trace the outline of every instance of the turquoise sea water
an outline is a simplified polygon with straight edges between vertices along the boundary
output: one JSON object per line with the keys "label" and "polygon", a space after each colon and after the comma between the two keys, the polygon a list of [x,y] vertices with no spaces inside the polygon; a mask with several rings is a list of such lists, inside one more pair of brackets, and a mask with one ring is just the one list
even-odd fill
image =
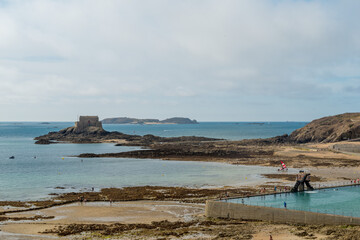
{"label": "turquoise sea water", "polygon": [[[70,156],[82,153],[101,153],[127,151],[137,149],[133,147],[116,147],[112,144],[69,144],[35,145],[33,138],[51,131],[56,131],[74,124],[72,123],[52,123],[48,124],[34,123],[2,123],[0,125],[0,200],[25,200],[47,198],[49,193],[56,193],[87,190],[92,187],[96,188],[151,185],[172,186],[182,186],[197,187],[246,184],[259,179],[259,173],[273,172],[275,168],[270,168],[254,166],[236,166],[218,163],[170,161],[164,161],[156,159],[101,158],[81,159]],[[118,131],[130,134],[151,134],[161,136],[186,136],[194,135],[229,139],[264,138],[288,133],[305,125],[305,123],[267,123],[261,124],[239,123],[202,123],[194,125],[103,125],[107,131]],[[8,158],[15,155],[15,159]],[[61,187],[66,189],[59,189],[55,187]]]}
{"label": "turquoise sea water", "polygon": [[[324,189],[294,193],[286,193],[245,198],[244,199],[244,204],[280,208],[284,208],[284,202],[286,202],[288,209],[307,211],[331,214],[349,216],[356,217],[360,217],[360,185],[354,185],[354,186]],[[242,203],[242,198],[237,199],[229,199],[228,202]]]}

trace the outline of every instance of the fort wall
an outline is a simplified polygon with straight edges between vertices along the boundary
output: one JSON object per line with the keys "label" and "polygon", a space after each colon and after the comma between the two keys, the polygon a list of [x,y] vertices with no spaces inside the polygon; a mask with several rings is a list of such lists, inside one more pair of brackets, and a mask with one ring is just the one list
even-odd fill
{"label": "fort wall", "polygon": [[92,127],[97,127],[102,129],[102,124],[99,120],[98,116],[80,116],[79,119],[79,121],[75,122],[75,131],[77,132],[81,132],[86,130],[87,128]]}

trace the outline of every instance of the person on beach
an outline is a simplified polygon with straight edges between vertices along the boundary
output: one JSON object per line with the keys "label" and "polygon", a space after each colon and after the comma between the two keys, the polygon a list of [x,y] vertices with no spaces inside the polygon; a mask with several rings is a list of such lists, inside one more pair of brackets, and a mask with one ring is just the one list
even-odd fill
{"label": "person on beach", "polygon": [[287,204],[284,200],[284,208],[287,209]]}
{"label": "person on beach", "polygon": [[278,187],[274,186],[274,190],[276,193],[277,188]]}
{"label": "person on beach", "polygon": [[268,240],[273,240],[272,235],[270,235],[270,239]]}

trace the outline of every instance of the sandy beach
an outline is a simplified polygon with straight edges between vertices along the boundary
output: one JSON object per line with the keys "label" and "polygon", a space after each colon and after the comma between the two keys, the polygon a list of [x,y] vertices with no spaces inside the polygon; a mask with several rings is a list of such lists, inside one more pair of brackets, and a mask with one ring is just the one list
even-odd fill
{"label": "sandy beach", "polygon": [[20,213],[8,214],[7,216],[11,218],[29,218],[37,215],[44,216],[54,216],[54,218],[49,220],[29,221],[25,220],[17,222],[11,222],[5,225],[1,226],[1,231],[9,233],[16,234],[35,235],[42,236],[41,232],[54,227],[69,224],[109,224],[119,222],[123,224],[150,224],[154,221],[161,221],[166,220],[174,222],[177,221],[191,221],[195,216],[203,214],[204,204],[188,204],[176,202],[146,201],[135,201],[133,202],[115,202],[117,203],[101,202],[75,203],[47,209]]}

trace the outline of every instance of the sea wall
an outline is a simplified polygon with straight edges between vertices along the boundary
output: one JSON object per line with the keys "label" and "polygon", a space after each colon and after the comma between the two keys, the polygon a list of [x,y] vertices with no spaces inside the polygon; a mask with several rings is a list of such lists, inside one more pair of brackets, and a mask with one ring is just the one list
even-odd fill
{"label": "sea wall", "polygon": [[260,220],[273,222],[278,223],[292,223],[315,224],[338,225],[360,225],[360,218],[351,217],[335,215],[320,213],[301,211],[286,209],[275,208],[259,206],[254,206],[236,203],[223,202],[221,201],[208,200],[206,203],[205,214],[208,217],[218,218],[222,218],[254,220]]}
{"label": "sea wall", "polygon": [[344,152],[349,152],[360,153],[360,144],[334,144],[333,147],[334,150]]}

